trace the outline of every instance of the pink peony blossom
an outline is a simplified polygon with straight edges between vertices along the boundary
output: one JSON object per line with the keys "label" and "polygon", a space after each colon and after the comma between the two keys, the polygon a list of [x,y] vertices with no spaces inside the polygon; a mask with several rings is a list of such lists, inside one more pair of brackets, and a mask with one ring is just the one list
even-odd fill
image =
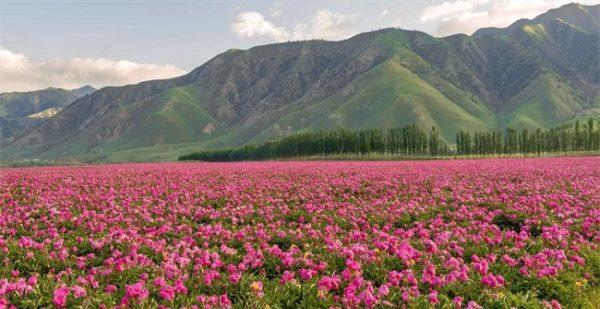
{"label": "pink peony blossom", "polygon": [[69,294],[69,288],[64,286],[58,288],[54,290],[53,297],[53,304],[58,307],[65,307],[67,303],[67,298]]}

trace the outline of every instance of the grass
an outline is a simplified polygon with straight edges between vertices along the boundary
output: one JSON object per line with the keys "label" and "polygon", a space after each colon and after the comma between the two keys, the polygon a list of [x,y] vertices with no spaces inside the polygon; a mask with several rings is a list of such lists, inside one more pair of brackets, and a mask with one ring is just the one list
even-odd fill
{"label": "grass", "polygon": [[548,34],[543,24],[533,24],[531,25],[525,25],[523,28],[524,32],[526,33],[536,40],[542,41],[543,40],[549,40]]}
{"label": "grass", "polygon": [[104,145],[107,151],[128,149],[163,144],[167,141],[174,144],[205,140],[218,134],[219,128],[211,132],[203,132],[209,124],[218,122],[199,103],[188,87],[178,87],[142,101],[136,109],[140,114],[121,137]]}
{"label": "grass", "polygon": [[433,157],[428,155],[385,154],[375,153],[363,154],[347,154],[325,155],[309,156],[272,160],[270,161],[410,161],[433,160],[475,159],[510,158],[526,158],[549,157],[566,157],[589,156],[600,156],[600,153],[583,151],[581,152],[557,153],[544,153],[538,156],[537,154],[520,154],[508,155],[498,154],[481,156],[475,155],[446,155]]}
{"label": "grass", "polygon": [[[180,155],[188,154],[198,150],[198,144],[182,144],[178,145],[163,145],[125,150],[104,154],[95,154],[75,156],[64,158],[40,160],[0,160],[0,168],[34,167],[39,166],[57,166],[99,164],[129,162],[175,162]],[[432,157],[427,155],[385,154],[374,153],[364,154],[345,154],[308,156],[270,160],[268,161],[410,161],[433,160],[476,159],[509,158],[565,157],[590,156],[600,156],[600,153],[594,152],[580,151],[582,152],[552,153],[544,153],[538,156],[537,154],[493,155],[478,156],[476,155],[449,155]]]}
{"label": "grass", "polygon": [[526,127],[532,128],[543,127],[552,127],[560,124],[576,116],[577,111],[581,110],[581,105],[578,94],[570,87],[567,84],[559,82],[555,76],[551,74],[542,74],[531,82],[517,95],[509,100],[504,109],[500,111],[505,116],[502,116],[502,127],[513,127],[519,129]]}
{"label": "grass", "polygon": [[327,99],[295,111],[286,110],[283,117],[268,128],[259,133],[251,142],[260,142],[284,134],[286,130],[297,132],[308,130],[330,129],[340,127],[354,130],[366,128],[402,126],[418,122],[425,127],[435,126],[447,134],[442,136],[448,142],[454,140],[454,133],[465,128],[472,131],[487,131],[495,128],[496,120],[492,112],[480,102],[475,101],[467,94],[448,83],[441,84],[444,93],[403,66],[400,58],[395,57],[374,68]]}

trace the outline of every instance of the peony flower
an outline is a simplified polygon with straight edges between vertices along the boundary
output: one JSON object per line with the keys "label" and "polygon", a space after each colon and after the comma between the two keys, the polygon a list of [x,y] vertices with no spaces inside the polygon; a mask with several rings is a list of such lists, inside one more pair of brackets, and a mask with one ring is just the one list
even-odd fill
{"label": "peony flower", "polygon": [[483,307],[479,305],[474,301],[469,301],[467,305],[467,309],[483,309]]}
{"label": "peony flower", "polygon": [[285,271],[282,275],[281,279],[280,280],[280,284],[284,284],[286,283],[294,280],[295,275],[293,271]]}
{"label": "peony flower", "polygon": [[165,286],[160,289],[159,294],[160,297],[168,301],[170,301],[174,299],[175,295],[175,290],[173,287],[167,286]]}
{"label": "peony flower", "polygon": [[438,298],[438,292],[436,290],[432,290],[428,296],[428,299],[431,304],[434,305],[438,304],[440,302]]}
{"label": "peony flower", "polygon": [[501,286],[505,285],[505,281],[503,277],[499,275],[495,275],[491,273],[489,273],[482,277],[482,283],[493,288]]}
{"label": "peony flower", "polygon": [[457,308],[462,308],[463,298],[459,296],[457,296],[453,298],[452,301],[456,309]]}
{"label": "peony flower", "polygon": [[71,291],[72,291],[75,297],[75,298],[79,298],[84,297],[87,295],[86,289],[80,286],[75,285],[77,286],[71,286]]}
{"label": "peony flower", "polygon": [[114,285],[108,285],[104,288],[104,292],[109,293],[109,294],[114,293],[117,289],[118,288]]}
{"label": "peony flower", "polygon": [[58,288],[54,290],[53,295],[53,304],[58,307],[65,307],[67,303],[67,298],[69,294],[69,288],[64,286]]}
{"label": "peony flower", "polygon": [[145,287],[143,282],[139,282],[131,285],[126,285],[125,290],[125,294],[121,301],[121,304],[126,304],[132,299],[133,299],[139,302],[144,300],[149,296],[149,292],[148,291]]}

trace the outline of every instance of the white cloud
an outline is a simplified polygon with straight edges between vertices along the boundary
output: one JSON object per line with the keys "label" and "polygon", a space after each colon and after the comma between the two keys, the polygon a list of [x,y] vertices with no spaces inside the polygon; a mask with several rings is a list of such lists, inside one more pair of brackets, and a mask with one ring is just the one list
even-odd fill
{"label": "white cloud", "polygon": [[387,10],[383,10],[385,11],[382,11],[378,17],[379,18],[384,18],[390,14],[391,13]]}
{"label": "white cloud", "polygon": [[277,27],[272,23],[266,20],[264,16],[257,12],[243,12],[238,15],[236,21],[230,26],[233,33],[243,38],[248,38],[265,36],[274,38],[278,41],[284,41],[289,37],[289,33],[281,27]]}
{"label": "white cloud", "polygon": [[118,61],[99,58],[54,59],[46,61],[39,61],[22,54],[12,52],[7,49],[0,47],[0,92],[21,91],[28,91],[41,89],[49,87],[57,87],[69,89],[80,87],[87,84],[96,87],[111,85],[115,86],[136,83],[147,80],[169,78],[184,74],[184,71],[172,65],[162,65],[151,63],[138,63],[125,60]]}
{"label": "white cloud", "polygon": [[[532,18],[545,12],[550,9],[572,2],[574,0],[557,0],[553,1],[535,0],[502,0],[492,2],[488,0],[458,0],[454,1],[448,1],[438,5],[431,5],[426,7],[420,14],[420,20],[423,22],[430,22],[437,23],[436,30],[436,35],[448,35],[458,33],[462,33],[471,34],[476,30],[483,27],[505,27],[519,19],[524,18]],[[582,2],[595,2],[585,0]]]}
{"label": "white cloud", "polygon": [[356,33],[354,26],[358,18],[353,14],[350,15],[335,13],[328,10],[318,10],[310,21],[306,22],[297,23],[292,34],[292,39],[300,40],[307,39],[324,39],[335,40],[344,39],[349,37]]}
{"label": "white cloud", "polygon": [[291,40],[320,39],[338,40],[347,38],[356,33],[354,26],[357,20],[357,16],[352,14],[351,15],[335,13],[328,10],[318,10],[310,20],[303,22],[296,22],[294,27],[286,27],[279,25],[267,20],[263,15],[257,12],[243,12],[239,14],[236,19],[231,25],[231,29],[233,33],[243,38],[264,37],[269,37],[274,39],[279,42]]}
{"label": "white cloud", "polygon": [[456,0],[458,1],[445,2],[441,4],[428,6],[421,12],[420,17],[421,21],[425,22],[440,19],[445,20],[453,18],[456,16],[473,9],[475,7],[482,2],[486,2],[488,1],[466,0]]}

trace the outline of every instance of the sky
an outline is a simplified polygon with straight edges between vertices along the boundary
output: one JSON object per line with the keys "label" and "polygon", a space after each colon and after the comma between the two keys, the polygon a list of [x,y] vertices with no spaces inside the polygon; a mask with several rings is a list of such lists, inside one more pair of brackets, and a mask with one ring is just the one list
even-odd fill
{"label": "sky", "polygon": [[[342,40],[362,32],[391,27],[423,31],[436,36],[445,36],[457,33],[469,34],[481,27],[505,27],[520,18],[532,18],[550,9],[572,2],[568,0],[485,0],[327,1],[169,1],[148,0],[144,1],[88,0],[83,1],[51,0],[0,0],[0,92],[28,91],[52,87],[71,89],[89,84],[95,87],[112,86],[136,83],[146,80],[168,78],[184,74],[230,48],[247,49],[257,45],[308,39]],[[598,4],[600,0],[582,0],[582,4]]]}

